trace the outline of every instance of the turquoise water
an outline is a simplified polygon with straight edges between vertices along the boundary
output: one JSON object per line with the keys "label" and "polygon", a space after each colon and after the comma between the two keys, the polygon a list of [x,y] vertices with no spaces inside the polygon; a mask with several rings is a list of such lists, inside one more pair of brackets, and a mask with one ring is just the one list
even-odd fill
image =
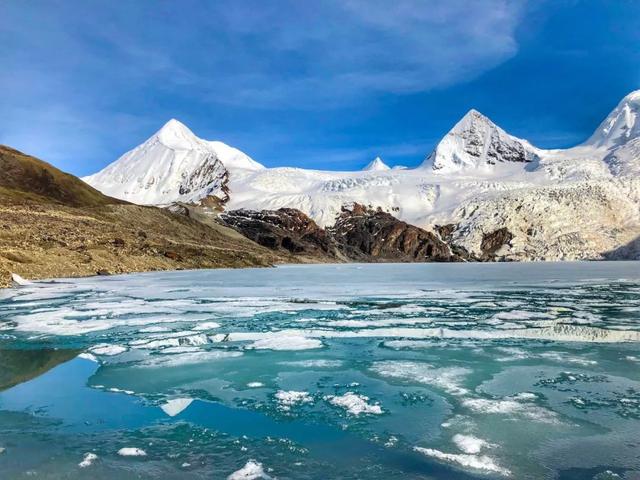
{"label": "turquoise water", "polygon": [[640,270],[634,262],[544,264],[442,264],[290,266],[273,269],[190,271],[40,282],[0,293],[0,478],[163,478],[394,479],[553,478],[576,479],[640,478]]}

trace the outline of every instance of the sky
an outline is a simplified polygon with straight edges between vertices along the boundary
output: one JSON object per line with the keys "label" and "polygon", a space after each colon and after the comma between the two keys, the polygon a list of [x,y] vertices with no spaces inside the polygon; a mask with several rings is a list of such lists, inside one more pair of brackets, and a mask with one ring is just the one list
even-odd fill
{"label": "sky", "polygon": [[414,166],[420,163],[448,130],[472,107],[482,112],[507,131],[545,149],[567,147],[584,141],[625,94],[640,88],[640,0],[440,0],[237,0],[199,1],[0,0],[0,142],[36,156],[74,174],[85,175],[96,172],[149,137],[172,117],[184,122],[198,137],[232,144],[266,166],[292,166],[332,170],[359,170],[378,154],[390,165]]}

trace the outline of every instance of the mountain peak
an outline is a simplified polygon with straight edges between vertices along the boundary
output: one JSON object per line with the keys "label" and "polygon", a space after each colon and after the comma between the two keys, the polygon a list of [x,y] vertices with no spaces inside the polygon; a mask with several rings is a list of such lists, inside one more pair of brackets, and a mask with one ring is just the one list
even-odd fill
{"label": "mountain peak", "polygon": [[390,167],[383,162],[381,158],[378,156],[362,169],[364,171],[385,171],[390,169]]}
{"label": "mountain peak", "polygon": [[485,124],[495,126],[495,124],[487,117],[477,110],[472,108],[455,124],[451,131],[458,131],[467,128],[472,124]]}
{"label": "mountain peak", "polygon": [[640,89],[632,91],[623,98],[623,101],[632,102],[640,102]]}
{"label": "mountain peak", "polygon": [[640,90],[635,90],[624,97],[601,124],[587,141],[586,145],[598,147],[604,146],[610,148],[620,146],[633,139],[640,137]]}
{"label": "mountain peak", "polygon": [[494,123],[487,117],[475,109],[471,109],[460,119],[438,144],[434,150],[425,160],[421,166],[431,168],[436,171],[450,172],[468,168],[486,167],[500,163],[523,162],[530,162],[538,158],[534,147],[524,140],[519,139],[508,134]]}
{"label": "mountain peak", "polygon": [[172,118],[163,125],[154,136],[163,144],[171,148],[189,148],[198,139],[195,135],[186,125],[174,118]]}

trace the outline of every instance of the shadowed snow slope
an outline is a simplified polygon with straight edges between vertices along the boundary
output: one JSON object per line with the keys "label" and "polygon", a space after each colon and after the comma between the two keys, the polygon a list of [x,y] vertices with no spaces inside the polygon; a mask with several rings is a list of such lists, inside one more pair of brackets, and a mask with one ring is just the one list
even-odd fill
{"label": "shadowed snow slope", "polygon": [[543,150],[510,135],[474,109],[466,114],[440,142],[419,168],[411,169],[390,169],[377,158],[362,171],[350,172],[319,171],[294,168],[264,168],[239,151],[218,142],[209,142],[195,137],[184,125],[172,120],[150,139],[86,181],[108,195],[138,203],[168,203],[176,201],[196,201],[213,194],[225,204],[227,211],[242,208],[257,210],[291,207],[302,211],[322,226],[332,225],[344,205],[354,202],[384,210],[409,223],[425,228],[435,225],[455,224],[451,239],[475,254],[480,254],[483,236],[504,226],[514,237],[497,255],[512,260],[601,258],[605,253],[630,243],[640,236],[640,122],[640,90],[626,96],[585,144],[565,150]]}

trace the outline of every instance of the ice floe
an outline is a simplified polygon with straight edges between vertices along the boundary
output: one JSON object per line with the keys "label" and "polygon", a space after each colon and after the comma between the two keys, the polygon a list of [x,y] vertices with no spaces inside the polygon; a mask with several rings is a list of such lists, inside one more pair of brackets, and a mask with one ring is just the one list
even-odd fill
{"label": "ice floe", "polygon": [[192,334],[195,332],[188,331],[183,332],[178,332],[167,335],[155,340],[138,340],[130,342],[129,345],[141,349],[158,349],[168,347],[191,346],[205,345],[205,344],[210,343],[207,335],[202,333],[198,334]]}
{"label": "ice floe", "polygon": [[304,336],[294,335],[270,335],[255,341],[245,348],[260,350],[264,349],[273,350],[304,350],[322,348],[323,344],[320,340],[313,338],[308,338]]}
{"label": "ice floe", "polygon": [[388,361],[375,362],[370,369],[382,377],[394,378],[433,386],[441,389],[452,395],[461,396],[469,393],[468,389],[462,386],[465,377],[471,373],[471,370],[463,367],[436,367],[427,363],[407,361],[396,361],[392,360]]}
{"label": "ice floe", "polygon": [[174,367],[200,363],[204,363],[217,360],[242,356],[242,352],[235,351],[215,350],[205,351],[182,353],[172,355],[156,356],[148,357],[135,365],[139,367]]}
{"label": "ice floe", "polygon": [[537,405],[529,401],[530,397],[509,397],[502,399],[471,398],[463,400],[462,405],[475,413],[508,415],[514,417],[521,417],[526,419],[543,423],[559,423],[558,414],[553,411]]}
{"label": "ice floe", "polygon": [[369,397],[352,392],[348,392],[340,396],[334,395],[330,395],[323,397],[326,401],[335,406],[345,409],[349,414],[357,416],[361,414],[370,414],[379,415],[383,413],[381,406],[376,404],[368,404]]}
{"label": "ice floe", "polygon": [[275,397],[279,404],[279,408],[282,410],[289,411],[293,406],[301,404],[312,403],[314,398],[307,392],[303,391],[294,391],[292,390],[288,391],[280,390],[276,392]]}
{"label": "ice floe", "polygon": [[78,355],[78,359],[79,358],[97,363],[99,363],[99,362],[96,356],[92,354],[87,352],[83,352]]}
{"label": "ice floe", "polygon": [[183,411],[186,410],[193,401],[193,398],[176,398],[167,401],[159,407],[170,417],[175,417]]}
{"label": "ice floe", "polygon": [[254,460],[249,460],[245,465],[245,466],[229,475],[226,480],[270,480],[273,478],[266,474],[262,464]]}
{"label": "ice floe", "polygon": [[491,446],[488,442],[472,435],[457,434],[453,436],[452,440],[461,451],[468,454],[477,454],[484,448]]}
{"label": "ice floe", "polygon": [[13,283],[18,286],[26,286],[33,285],[33,282],[30,281],[25,279],[19,275],[15,273],[11,273],[11,278]]}
{"label": "ice floe", "polygon": [[220,327],[221,326],[219,323],[215,322],[202,322],[204,323],[200,323],[193,327],[193,330],[198,331],[203,331],[215,329]]}
{"label": "ice floe", "polygon": [[134,447],[124,447],[120,449],[119,449],[117,453],[121,456],[130,457],[142,457],[147,455],[147,453],[142,449]]}
{"label": "ice floe", "polygon": [[89,349],[92,354],[102,356],[114,356],[118,355],[127,351],[127,347],[111,344],[101,344],[93,347]]}
{"label": "ice floe", "polygon": [[462,467],[487,472],[497,473],[501,475],[508,476],[512,473],[509,470],[502,467],[493,459],[485,455],[459,454],[446,453],[436,449],[419,447],[414,447],[414,450],[430,457],[450,463],[456,464]]}
{"label": "ice floe", "polygon": [[77,465],[81,468],[86,468],[91,466],[98,457],[96,454],[90,452],[85,454],[83,460]]}
{"label": "ice floe", "polygon": [[305,368],[338,368],[342,366],[344,362],[340,360],[322,359],[308,359],[310,360],[289,361],[279,362],[280,365],[296,367]]}

